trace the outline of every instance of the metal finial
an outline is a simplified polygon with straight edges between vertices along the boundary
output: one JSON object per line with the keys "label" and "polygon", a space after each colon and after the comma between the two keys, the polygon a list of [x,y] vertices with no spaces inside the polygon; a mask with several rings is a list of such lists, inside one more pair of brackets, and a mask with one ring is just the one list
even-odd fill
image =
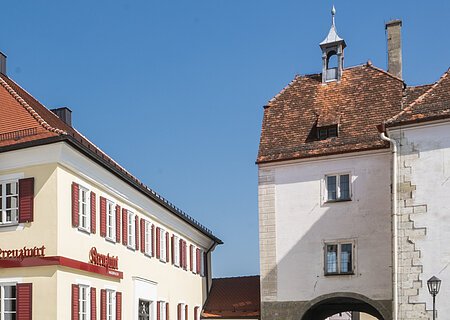
{"label": "metal finial", "polygon": [[335,19],[336,11],[334,4],[331,11],[332,17],[332,24],[334,27],[335,23]]}

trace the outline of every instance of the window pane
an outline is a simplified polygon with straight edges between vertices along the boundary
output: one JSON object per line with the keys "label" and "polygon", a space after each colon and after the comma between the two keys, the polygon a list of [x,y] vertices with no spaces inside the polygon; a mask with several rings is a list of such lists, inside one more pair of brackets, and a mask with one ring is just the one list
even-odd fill
{"label": "window pane", "polygon": [[318,136],[319,140],[323,140],[327,139],[327,129],[325,128],[320,128],[319,130],[319,134]]}
{"label": "window pane", "polygon": [[328,128],[328,137],[337,137],[337,126],[330,126],[332,127]]}
{"label": "window pane", "polygon": [[337,199],[336,188],[336,176],[327,176],[327,200],[335,200]]}
{"label": "window pane", "polygon": [[341,247],[341,272],[345,273],[346,272],[352,272],[352,244],[342,244]]}
{"label": "window pane", "polygon": [[329,273],[336,273],[337,271],[337,245],[327,245],[326,248],[327,248],[326,257],[326,272]]}
{"label": "window pane", "polygon": [[341,175],[340,178],[340,199],[350,199],[350,195],[349,180],[349,176],[348,174],[346,175]]}
{"label": "window pane", "polygon": [[16,286],[5,286],[4,289],[4,298],[16,298]]}

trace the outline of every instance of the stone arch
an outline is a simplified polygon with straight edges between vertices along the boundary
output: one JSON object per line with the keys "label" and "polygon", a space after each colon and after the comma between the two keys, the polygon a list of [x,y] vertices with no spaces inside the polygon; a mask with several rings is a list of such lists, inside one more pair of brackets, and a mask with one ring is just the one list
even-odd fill
{"label": "stone arch", "polygon": [[300,320],[322,320],[334,314],[347,311],[357,311],[369,314],[381,320],[391,320],[392,318],[389,304],[384,304],[357,293],[341,292],[334,293],[323,295],[312,300],[304,305]]}

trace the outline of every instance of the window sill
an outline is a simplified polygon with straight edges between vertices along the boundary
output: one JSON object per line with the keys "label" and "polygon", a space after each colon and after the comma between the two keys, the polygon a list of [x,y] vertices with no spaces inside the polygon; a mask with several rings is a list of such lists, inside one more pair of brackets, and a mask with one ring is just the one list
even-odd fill
{"label": "window sill", "polygon": [[350,198],[348,199],[344,199],[328,200],[324,202],[327,203],[334,203],[345,202],[349,202],[353,200]]}
{"label": "window sill", "polygon": [[136,248],[133,246],[127,245],[127,249],[129,249],[133,251],[136,251]]}
{"label": "window sill", "polygon": [[6,232],[10,231],[23,230],[24,228],[24,224],[22,223],[7,223],[5,224],[0,224],[0,232]]}
{"label": "window sill", "polygon": [[86,233],[84,234],[90,235],[91,233],[89,229],[81,228],[83,227],[78,227],[77,229],[83,233]]}
{"label": "window sill", "polygon": [[116,244],[116,239],[111,238],[107,237],[105,237],[105,239],[108,243],[109,242],[113,244]]}
{"label": "window sill", "polygon": [[355,275],[355,274],[352,270],[352,272],[334,273],[325,273],[325,275],[326,277],[341,276]]}

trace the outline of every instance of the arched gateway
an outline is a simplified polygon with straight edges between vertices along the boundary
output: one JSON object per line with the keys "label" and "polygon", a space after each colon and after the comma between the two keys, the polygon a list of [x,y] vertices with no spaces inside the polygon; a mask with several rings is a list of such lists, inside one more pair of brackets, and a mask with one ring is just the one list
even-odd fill
{"label": "arched gateway", "polygon": [[299,320],[323,320],[335,314],[350,311],[356,311],[369,314],[380,320],[390,320],[392,319],[389,305],[384,305],[377,301],[372,300],[362,295],[354,293],[333,293],[318,297],[310,302],[304,307],[304,311]]}

